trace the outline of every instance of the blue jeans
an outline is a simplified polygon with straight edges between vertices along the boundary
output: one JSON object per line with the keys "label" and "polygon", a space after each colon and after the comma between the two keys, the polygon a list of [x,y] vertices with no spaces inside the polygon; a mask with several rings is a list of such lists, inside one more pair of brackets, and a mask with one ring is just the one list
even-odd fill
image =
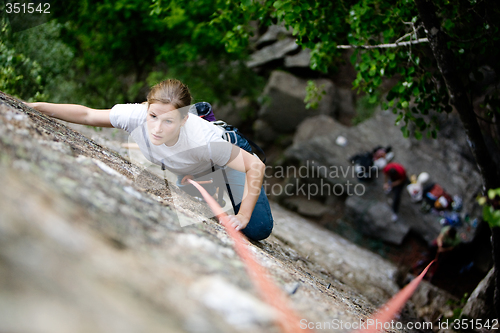
{"label": "blue jeans", "polygon": [[[252,240],[256,241],[265,239],[271,234],[273,227],[273,219],[268,199],[266,195],[263,187],[262,187],[257,201],[249,222],[245,228],[241,230],[245,236]],[[245,177],[245,173],[234,170],[235,169],[227,168],[225,170],[228,182],[235,205],[234,209],[236,215],[239,211],[244,191]]]}
{"label": "blue jeans", "polygon": [[[263,187],[262,187],[257,201],[253,211],[249,222],[245,228],[240,231],[248,238],[255,241],[261,240],[266,238],[271,234],[273,227],[273,219],[268,199],[266,195]],[[234,204],[234,212],[236,215],[239,211],[244,191],[245,178],[246,174],[227,167],[225,170],[227,181],[229,185]],[[181,185],[180,182],[183,176],[178,176],[177,186],[178,186],[190,195],[199,196],[198,190],[190,186]],[[206,186],[206,189],[212,196],[215,192],[215,187]],[[215,176],[215,174],[207,174],[207,180]],[[205,178],[199,177],[200,180]]]}

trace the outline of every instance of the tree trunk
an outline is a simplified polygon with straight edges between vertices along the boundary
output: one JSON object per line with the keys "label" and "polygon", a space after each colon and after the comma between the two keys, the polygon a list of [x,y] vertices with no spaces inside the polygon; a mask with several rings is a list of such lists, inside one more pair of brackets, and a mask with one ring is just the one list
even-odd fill
{"label": "tree trunk", "polygon": [[[444,79],[450,98],[450,102],[456,109],[463,125],[467,136],[468,142],[480,171],[483,182],[483,191],[494,188],[500,187],[500,181],[499,170],[489,152],[482,134],[468,93],[459,75],[457,75],[457,68],[454,54],[447,48],[448,37],[441,29],[441,23],[436,14],[437,10],[431,0],[415,0],[420,17],[423,22],[431,48],[439,69]],[[493,255],[495,259],[495,307],[498,317],[500,310],[500,228],[496,227],[492,229],[492,235]]]}
{"label": "tree trunk", "polygon": [[474,112],[473,106],[466,89],[457,72],[455,57],[453,53],[447,48],[448,37],[441,29],[441,25],[436,13],[436,9],[432,1],[420,0],[415,0],[418,9],[419,15],[424,24],[432,51],[440,71],[443,77],[448,90],[451,104],[456,108],[467,135],[469,145],[478,165],[485,189],[496,188],[500,187],[500,178],[498,174],[498,168],[491,156],[486,145]]}
{"label": "tree trunk", "polygon": [[496,313],[496,319],[500,319],[500,272],[500,227],[492,227],[492,245],[493,249],[494,271],[495,284],[494,299],[494,305]]}

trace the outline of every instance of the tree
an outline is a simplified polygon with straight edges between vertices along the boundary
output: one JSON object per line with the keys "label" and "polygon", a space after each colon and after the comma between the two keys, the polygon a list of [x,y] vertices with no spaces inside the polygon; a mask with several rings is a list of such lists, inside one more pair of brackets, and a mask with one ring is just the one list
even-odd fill
{"label": "tree", "polygon": [[[116,103],[143,102],[150,86],[168,77],[175,77],[187,83],[197,101],[226,102],[234,95],[255,97],[263,84],[262,80],[243,64],[240,55],[227,53],[218,30],[208,28],[209,17],[215,10],[218,0],[181,1],[106,0],[53,0],[50,7],[58,29],[57,43],[64,42],[66,59],[71,64],[63,73],[59,73],[57,64],[47,62],[43,54],[32,47],[30,58],[44,60],[39,62],[45,72],[49,86],[55,90],[50,91],[51,101],[64,102],[81,103],[98,108],[108,108]],[[34,40],[12,38],[13,48],[21,50]],[[50,23],[22,32],[32,37]],[[62,76],[64,84],[58,86],[50,85],[56,78],[60,81]]]}
{"label": "tree", "polygon": [[0,90],[5,92],[26,99],[33,98],[42,99],[43,84],[42,75],[42,68],[38,63],[15,48],[9,41],[9,37],[11,32],[7,23],[2,17],[0,20]]}
{"label": "tree", "polygon": [[[230,51],[246,46],[250,29],[244,29],[250,20],[258,19],[265,25],[282,22],[293,30],[299,44],[312,50],[311,68],[327,73],[334,70],[342,49],[347,48],[355,49],[351,59],[357,71],[354,87],[369,94],[371,103],[381,103],[398,114],[397,123],[402,122],[402,131],[405,136],[412,134],[420,139],[424,133],[435,138],[438,131],[436,115],[443,112],[449,113],[455,109],[465,129],[470,147],[482,177],[484,191],[500,187],[500,94],[498,75],[500,71],[500,26],[500,3],[495,0],[460,0],[451,2],[447,0],[350,0],[317,1],[309,0],[285,0],[255,1],[247,0],[240,4],[229,0],[212,21],[227,30],[225,37]],[[500,294],[498,288],[500,281],[500,227],[492,224],[494,253],[496,272],[496,310],[500,315]],[[383,102],[379,98],[381,84],[384,78],[394,78],[398,80],[387,93]]]}

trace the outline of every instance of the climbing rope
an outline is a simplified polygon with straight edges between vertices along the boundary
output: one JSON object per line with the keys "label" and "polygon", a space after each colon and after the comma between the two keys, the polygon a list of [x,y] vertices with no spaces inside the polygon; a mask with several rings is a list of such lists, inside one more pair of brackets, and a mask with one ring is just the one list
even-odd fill
{"label": "climbing rope", "polygon": [[434,259],[422,272],[421,274],[414,279],[396,294],[371,317],[367,322],[372,324],[370,325],[366,324],[366,328],[357,331],[354,333],[375,333],[384,329],[384,324],[390,322],[401,310],[404,305],[413,294],[431,266],[438,259]]}
{"label": "climbing rope", "polygon": [[[269,278],[263,267],[259,265],[250,252],[248,246],[248,242],[240,232],[236,230],[229,224],[227,215],[217,203],[213,197],[209,195],[203,187],[193,180],[187,180],[198,189],[210,207],[216,217],[225,228],[227,232],[234,242],[234,246],[236,251],[244,263],[248,272],[261,296],[265,301],[278,311],[277,321],[285,333],[302,332],[312,332],[308,329],[301,329],[299,320],[294,311],[290,309],[287,305],[286,299],[282,292]],[[418,276],[396,294],[371,317],[366,321],[374,324],[372,325],[367,325],[365,329],[358,330],[354,333],[375,333],[383,329],[385,323],[390,322],[401,310],[404,305],[412,295],[426,274],[430,267],[436,260],[435,258]]]}
{"label": "climbing rope", "polygon": [[283,293],[270,279],[266,271],[255,259],[251,253],[248,246],[248,242],[240,231],[235,230],[229,223],[227,215],[217,203],[213,197],[209,195],[205,189],[193,180],[189,179],[189,182],[198,189],[210,207],[216,217],[225,228],[227,232],[234,242],[234,247],[244,264],[249,275],[253,281],[262,298],[277,311],[277,321],[282,330],[287,333],[302,332],[310,332],[310,330],[300,329],[300,325],[298,317],[292,309],[287,306],[287,301]]}

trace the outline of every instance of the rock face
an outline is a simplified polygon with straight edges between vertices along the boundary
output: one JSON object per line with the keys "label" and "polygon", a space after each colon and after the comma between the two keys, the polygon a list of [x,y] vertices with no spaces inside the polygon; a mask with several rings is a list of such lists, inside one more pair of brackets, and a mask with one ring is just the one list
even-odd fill
{"label": "rock face", "polygon": [[388,204],[379,202],[376,200],[368,200],[358,196],[351,196],[346,202],[346,213],[358,227],[360,231],[367,235],[374,235],[387,242],[395,244],[401,244],[404,238],[410,230],[410,226],[406,224],[391,222],[392,209]]}
{"label": "rock face", "polygon": [[[0,93],[0,244],[0,332],[277,332],[274,312],[256,296],[256,292],[224,229],[215,221],[207,218],[207,206],[191,200],[161,179],[84,136]],[[330,322],[335,319],[351,322],[363,320],[398,290],[394,278],[397,268],[378,256],[357,247],[338,236],[320,228],[273,204],[276,227],[268,240],[249,244],[251,251],[281,289],[289,293],[289,303],[306,322]],[[183,228],[179,223],[180,216],[193,222]]]}
{"label": "rock face", "polygon": [[[379,111],[374,117],[354,127],[346,127],[325,116],[313,117],[304,121],[296,132],[293,144],[285,153],[288,158],[299,161],[300,165],[312,171],[317,170],[317,176],[331,185],[349,183],[364,189],[361,195],[348,195],[345,201],[345,218],[355,223],[367,234],[399,245],[407,233],[411,229],[430,242],[437,236],[441,227],[438,216],[420,213],[420,204],[412,203],[407,193],[403,193],[400,208],[399,219],[395,224],[390,221],[390,204],[391,196],[387,196],[382,192],[383,175],[376,169],[371,170],[374,178],[371,182],[360,182],[356,179],[353,168],[349,161],[349,157],[361,152],[369,151],[377,145],[391,146],[395,154],[394,161],[402,164],[407,170],[408,175],[418,174],[424,171],[428,172],[431,178],[430,182],[438,182],[449,194],[462,196],[465,211],[470,212],[476,209],[475,198],[481,183],[475,164],[467,157],[470,155],[463,135],[456,120],[450,116],[440,132],[442,137],[437,140],[427,140],[405,139],[398,127],[394,125],[395,115],[386,111]],[[340,135],[348,140],[345,146],[337,145],[337,139]],[[307,178],[300,181],[310,182]],[[330,191],[329,195],[336,194]]]}
{"label": "rock face", "polygon": [[467,302],[463,308],[461,315],[465,318],[470,318],[481,319],[485,321],[489,319],[491,320],[496,318],[495,311],[493,305],[494,289],[495,285],[494,268],[492,268],[483,280],[480,282],[467,301]]}
{"label": "rock face", "polygon": [[439,289],[426,281],[422,281],[412,297],[411,296],[411,301],[416,308],[417,315],[422,318],[427,322],[431,322],[435,323],[440,320],[442,320],[441,315],[449,318],[453,316],[453,307],[450,301],[457,303],[460,301],[448,293],[447,293]]}

